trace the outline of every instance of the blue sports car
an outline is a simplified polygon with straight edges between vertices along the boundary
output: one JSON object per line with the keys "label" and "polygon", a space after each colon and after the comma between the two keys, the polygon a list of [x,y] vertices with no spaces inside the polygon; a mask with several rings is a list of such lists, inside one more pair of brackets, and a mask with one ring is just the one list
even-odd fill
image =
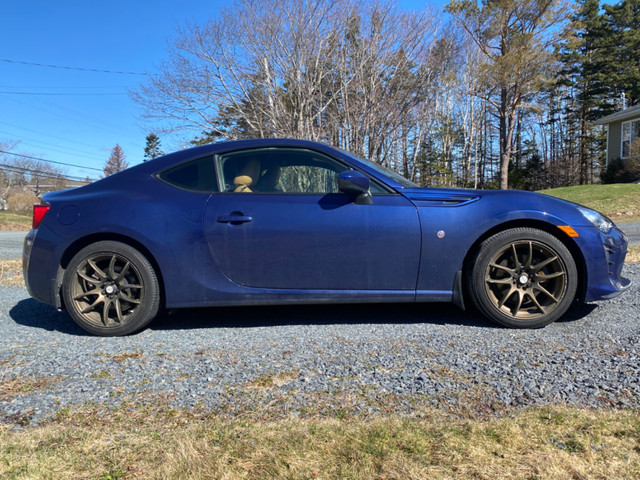
{"label": "blue sports car", "polygon": [[211,144],[163,156],[80,188],[46,194],[41,204],[34,206],[33,230],[26,236],[23,257],[24,277],[30,294],[36,299],[66,310],[83,329],[98,335],[124,335],[142,329],[164,308],[307,303],[422,302],[452,302],[462,307],[472,302],[485,316],[507,327],[539,328],[560,318],[575,300],[592,301],[619,296],[631,283],[620,275],[628,246],[624,234],[600,213],[553,197],[527,192],[421,188],[402,177],[330,146],[306,141],[278,139],[259,139]]}

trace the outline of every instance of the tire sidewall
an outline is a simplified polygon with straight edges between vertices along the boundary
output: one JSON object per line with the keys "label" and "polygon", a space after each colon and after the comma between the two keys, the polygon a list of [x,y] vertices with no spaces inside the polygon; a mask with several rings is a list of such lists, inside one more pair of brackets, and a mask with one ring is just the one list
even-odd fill
{"label": "tire sidewall", "polygon": [[[62,290],[65,306],[71,317],[80,327],[89,332],[101,336],[120,336],[133,333],[145,327],[158,313],[160,302],[158,281],[154,269],[146,257],[136,249],[126,244],[113,241],[101,241],[92,244],[80,250],[72,259],[66,269],[63,278]],[[76,280],[77,268],[90,257],[99,253],[120,255],[135,266],[140,274],[143,287],[143,295],[141,304],[136,307],[136,311],[130,317],[127,322],[121,325],[112,327],[100,327],[84,319],[81,313],[77,311],[73,300],[72,285]]]}

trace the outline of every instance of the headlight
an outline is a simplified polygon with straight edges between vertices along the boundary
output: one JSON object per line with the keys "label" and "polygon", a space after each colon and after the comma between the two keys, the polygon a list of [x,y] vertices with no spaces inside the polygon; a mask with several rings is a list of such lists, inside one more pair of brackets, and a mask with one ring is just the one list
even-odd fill
{"label": "headlight", "polygon": [[614,225],[610,220],[598,212],[593,210],[581,207],[578,207],[578,209],[587,220],[591,223],[597,228],[605,234],[609,232]]}

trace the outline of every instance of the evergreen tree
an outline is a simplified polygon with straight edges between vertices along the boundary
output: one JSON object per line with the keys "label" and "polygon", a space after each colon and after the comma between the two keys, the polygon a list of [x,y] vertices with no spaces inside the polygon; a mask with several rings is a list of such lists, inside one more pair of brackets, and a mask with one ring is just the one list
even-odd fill
{"label": "evergreen tree", "polygon": [[640,0],[623,0],[614,6],[604,5],[605,15],[610,31],[609,39],[614,45],[610,52],[612,54],[611,59],[615,67],[609,80],[619,96],[624,93],[629,107],[640,102]]}
{"label": "evergreen tree", "polygon": [[161,142],[158,136],[152,133],[146,137],[146,145],[144,151],[144,161],[150,160],[165,154],[160,147]]}
{"label": "evergreen tree", "polygon": [[104,176],[106,177],[126,169],[129,165],[123,152],[122,148],[117,143],[112,150],[109,158],[105,164],[103,168]]}

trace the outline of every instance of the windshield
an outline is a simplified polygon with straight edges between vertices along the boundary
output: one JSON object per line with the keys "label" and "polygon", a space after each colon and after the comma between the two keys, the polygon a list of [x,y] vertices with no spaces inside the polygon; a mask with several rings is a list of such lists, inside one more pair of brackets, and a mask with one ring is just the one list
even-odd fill
{"label": "windshield", "polygon": [[383,166],[364,159],[350,152],[341,149],[344,153],[350,156],[355,158],[359,161],[365,164],[370,168],[383,175],[390,178],[398,183],[403,186],[411,188],[419,188],[419,185],[406,178],[393,170]]}

